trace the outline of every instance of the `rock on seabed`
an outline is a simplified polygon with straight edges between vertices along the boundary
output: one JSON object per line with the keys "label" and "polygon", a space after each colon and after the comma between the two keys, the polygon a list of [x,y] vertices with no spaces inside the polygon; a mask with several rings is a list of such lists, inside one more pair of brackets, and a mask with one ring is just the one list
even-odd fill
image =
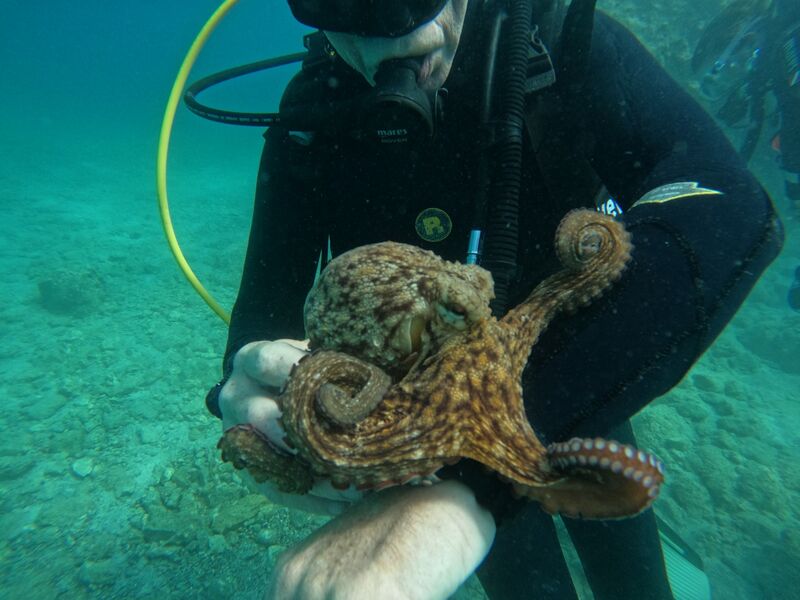
{"label": "rock on seabed", "polygon": [[93,472],[94,468],[93,461],[89,458],[84,457],[76,460],[72,463],[71,468],[74,475],[81,479],[85,478]]}

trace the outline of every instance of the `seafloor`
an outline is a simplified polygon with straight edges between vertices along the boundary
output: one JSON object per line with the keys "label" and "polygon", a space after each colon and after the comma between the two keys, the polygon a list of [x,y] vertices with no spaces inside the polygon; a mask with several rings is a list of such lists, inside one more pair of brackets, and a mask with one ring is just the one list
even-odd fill
{"label": "seafloor", "polygon": [[[202,399],[217,376],[226,329],[184,282],[164,244],[154,198],[154,156],[160,109],[170,83],[137,99],[104,89],[99,99],[81,86],[50,98],[44,74],[16,85],[1,101],[0,222],[0,363],[2,367],[0,462],[0,596],[7,598],[259,598],[278,553],[319,526],[320,520],[273,505],[248,490],[215,450],[220,424],[204,410]],[[725,333],[674,391],[653,403],[635,421],[641,445],[657,452],[668,466],[669,482],[655,508],[703,557],[716,599],[739,600],[791,598],[800,587],[800,419],[797,406],[800,384],[800,315],[787,308],[786,292],[799,257],[798,218],[782,195],[781,177],[765,147],[753,167],[772,192],[787,225],[788,244]],[[225,305],[230,305],[237,285],[260,146],[259,133],[209,125],[182,113],[171,160],[170,188],[177,231],[195,271]],[[677,77],[686,78],[686,61],[702,24],[711,15],[686,1],[606,3],[649,44]],[[173,46],[169,62],[176,64],[189,38]],[[482,595],[473,580],[458,596],[464,598]],[[148,104],[131,118],[136,101]]]}

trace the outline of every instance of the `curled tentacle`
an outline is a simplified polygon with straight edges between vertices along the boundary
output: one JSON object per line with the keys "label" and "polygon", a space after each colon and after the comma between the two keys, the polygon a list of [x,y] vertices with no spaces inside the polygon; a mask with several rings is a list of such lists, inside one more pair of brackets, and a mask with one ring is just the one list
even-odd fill
{"label": "curled tentacle", "polygon": [[343,427],[349,427],[361,421],[369,415],[383,398],[391,384],[391,378],[378,367],[340,353],[336,361],[328,361],[321,366],[320,377],[323,381],[316,392],[316,406],[323,415],[331,421]]}
{"label": "curled tentacle", "polygon": [[556,233],[556,251],[561,264],[569,271],[576,273],[576,278],[571,281],[573,292],[563,308],[569,310],[588,303],[599,295],[620,277],[630,259],[633,247],[628,233],[621,222],[599,212],[584,209],[571,211],[562,220]]}
{"label": "curled tentacle", "polygon": [[639,450],[632,446],[600,438],[574,438],[566,442],[551,444],[547,449],[547,459],[552,472],[561,478],[553,484],[539,488],[516,486],[517,491],[521,494],[539,500],[547,512],[588,519],[607,519],[634,516],[649,507],[658,495],[664,480],[664,469],[660,460],[653,455]]}
{"label": "curled tentacle", "polygon": [[310,464],[313,472],[320,477],[329,477],[335,486],[345,487],[352,484],[361,489],[374,489],[403,483],[418,476],[424,478],[438,470],[446,460],[457,457],[457,431],[443,415],[447,408],[439,405],[446,400],[444,394],[432,394],[440,398],[439,404],[426,392],[421,398],[414,394],[414,385],[395,384],[387,387],[388,379],[376,367],[343,353],[323,350],[310,355],[298,363],[278,401],[282,414],[281,421],[286,433],[285,442]]}
{"label": "curled tentacle", "polygon": [[556,232],[555,241],[557,254],[563,266],[572,270],[584,270],[590,261],[607,263],[606,271],[621,271],[628,259],[631,250],[630,237],[621,222],[605,214],[586,209],[572,210],[562,219]]}
{"label": "curled tentacle", "polygon": [[[318,421],[320,416],[334,426],[350,428],[366,418],[379,404],[391,385],[391,378],[379,368],[367,362],[341,352],[320,350],[302,359],[293,371],[286,389],[278,401],[284,416],[284,420],[310,422]],[[299,371],[305,374],[301,377],[297,376]]]}
{"label": "curled tentacle", "polygon": [[564,268],[544,280],[535,288],[524,302],[508,312],[501,321],[510,336],[508,343],[511,355],[517,358],[515,376],[520,372],[527,360],[528,353],[540,334],[560,311],[571,311],[588,304],[603,293],[623,272],[631,256],[632,245],[629,234],[621,223],[606,215],[589,209],[578,209],[570,212],[563,218],[556,232],[555,246],[557,254]]}

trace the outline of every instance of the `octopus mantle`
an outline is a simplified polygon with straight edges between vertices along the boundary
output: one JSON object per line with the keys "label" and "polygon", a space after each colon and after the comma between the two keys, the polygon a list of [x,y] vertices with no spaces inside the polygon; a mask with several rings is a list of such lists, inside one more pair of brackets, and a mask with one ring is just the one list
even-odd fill
{"label": "octopus mantle", "polygon": [[520,379],[531,349],[541,333],[559,312],[576,310],[601,295],[622,273],[631,255],[630,237],[619,222],[594,211],[580,210],[567,214],[556,232],[556,249],[563,268],[539,284],[523,302],[498,320],[491,316],[489,306],[494,293],[490,274],[479,267],[449,262],[416,247],[388,242],[357,248],[331,261],[306,301],[305,317],[312,353],[297,363],[279,400],[287,443],[296,450],[295,456],[279,452],[261,433],[246,424],[229,429],[220,441],[224,459],[250,471],[258,481],[271,480],[286,492],[305,493],[317,477],[330,478],[335,486],[378,489],[392,485],[430,481],[438,469],[466,457],[480,462],[511,484],[517,493],[539,502],[547,512],[586,518],[618,518],[635,515],[653,503],[663,482],[663,466],[657,458],[630,446],[598,438],[574,439],[544,447],[529,424],[523,403]]}

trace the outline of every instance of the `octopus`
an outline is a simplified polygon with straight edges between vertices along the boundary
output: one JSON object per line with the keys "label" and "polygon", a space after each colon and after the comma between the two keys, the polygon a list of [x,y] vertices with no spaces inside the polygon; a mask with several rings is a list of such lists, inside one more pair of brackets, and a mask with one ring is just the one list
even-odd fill
{"label": "octopus", "polygon": [[532,347],[556,314],[578,310],[604,293],[624,272],[633,247],[624,226],[613,218],[588,209],[569,212],[557,227],[555,247],[562,268],[538,284],[523,302],[497,320],[489,308],[494,295],[491,275],[479,266],[448,262],[429,251],[401,243],[385,242],[356,248],[331,261],[306,299],[304,315],[312,352],[296,364],[278,400],[287,442],[294,455],[280,450],[251,425],[237,425],[226,431],[219,443],[224,460],[249,470],[258,481],[270,480],[283,490],[301,494],[309,490],[315,478],[329,478],[335,486],[377,490],[394,485],[432,482],[439,468],[466,458],[478,461],[513,487],[517,495],[539,502],[548,513],[592,519],[623,518],[637,514],[652,504],[665,480],[661,460],[632,446],[601,438],[576,438],[544,446],[530,425],[523,401],[521,377]]}

